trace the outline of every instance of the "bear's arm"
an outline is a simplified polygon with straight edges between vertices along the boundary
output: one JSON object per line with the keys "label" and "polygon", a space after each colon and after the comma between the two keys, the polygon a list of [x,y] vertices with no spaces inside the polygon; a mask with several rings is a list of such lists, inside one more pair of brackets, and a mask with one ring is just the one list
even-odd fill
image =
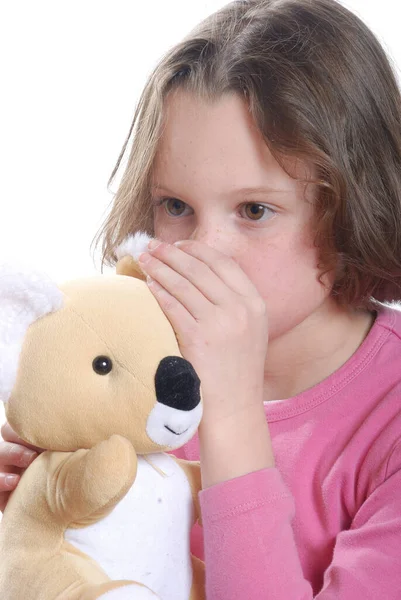
{"label": "bear's arm", "polygon": [[48,479],[48,501],[50,510],[69,527],[80,527],[88,525],[107,515],[128,491],[135,480],[137,469],[137,456],[131,443],[120,435],[114,435],[107,440],[101,442],[89,450],[79,450],[70,454],[60,462],[60,453],[49,453]]}

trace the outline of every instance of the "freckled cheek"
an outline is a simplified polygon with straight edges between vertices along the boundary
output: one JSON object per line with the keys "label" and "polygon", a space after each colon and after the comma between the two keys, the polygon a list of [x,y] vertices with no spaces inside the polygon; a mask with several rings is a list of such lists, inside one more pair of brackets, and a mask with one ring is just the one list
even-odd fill
{"label": "freckled cheek", "polygon": [[296,244],[291,246],[280,246],[272,245],[247,254],[238,262],[257,289],[260,295],[267,300],[275,298],[279,300],[280,296],[284,300],[288,295],[289,290],[293,291],[316,284],[318,274],[316,248]]}
{"label": "freckled cheek", "polygon": [[166,223],[165,219],[156,216],[154,222],[154,233],[156,238],[164,242],[171,244],[179,240],[188,239],[192,233],[188,227],[184,227],[183,224],[178,221],[175,223],[172,222]]}

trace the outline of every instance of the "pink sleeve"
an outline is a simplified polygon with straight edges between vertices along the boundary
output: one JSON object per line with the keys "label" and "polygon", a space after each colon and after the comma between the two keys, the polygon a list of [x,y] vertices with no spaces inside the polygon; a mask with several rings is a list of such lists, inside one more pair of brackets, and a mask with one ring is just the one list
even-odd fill
{"label": "pink sleeve", "polygon": [[189,460],[188,459],[186,453],[186,447],[184,446],[177,449],[169,451],[168,454],[170,454],[174,456],[179,459]]}
{"label": "pink sleeve", "polygon": [[304,580],[292,532],[291,521],[294,511],[294,502],[277,469],[273,468],[255,472],[217,485],[202,491],[200,495],[204,540],[207,586],[207,600],[287,600],[312,598],[311,586]]}
{"label": "pink sleeve", "polygon": [[[314,597],[311,585],[304,577],[290,522],[294,514],[294,501],[276,468],[256,472],[212,487],[201,492],[200,496],[202,513],[207,583],[207,600],[309,600]],[[324,575],[322,590],[315,596],[316,600],[364,600],[382,598],[392,600],[401,599],[401,446],[400,443],[389,460],[386,480],[367,499],[357,513],[349,530],[338,534],[331,563]]]}

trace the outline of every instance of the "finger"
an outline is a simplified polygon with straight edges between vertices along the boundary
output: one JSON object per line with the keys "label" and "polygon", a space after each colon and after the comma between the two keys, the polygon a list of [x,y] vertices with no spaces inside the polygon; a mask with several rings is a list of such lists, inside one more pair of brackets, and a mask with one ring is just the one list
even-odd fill
{"label": "finger", "polygon": [[[5,472],[0,474],[0,511],[3,512],[9,499],[10,494],[16,487],[20,479],[19,474]],[[6,472],[7,468],[4,469]]]}
{"label": "finger", "polygon": [[5,466],[13,466],[23,468],[25,468],[30,465],[32,461],[39,455],[33,450],[19,444],[7,442],[0,442],[0,469]]}
{"label": "finger", "polygon": [[12,442],[26,447],[37,452],[43,451],[42,449],[28,443],[21,439],[15,432],[11,427],[8,422],[7,422],[2,425],[1,430],[1,436],[5,442]]}
{"label": "finger", "polygon": [[[148,259],[143,268],[148,270],[149,275],[152,277],[175,296],[176,287],[184,286],[184,281],[189,281],[210,303],[220,306],[224,304],[227,300],[227,294],[232,292],[226,285],[206,264],[174,246],[162,243],[149,253],[145,253],[140,257],[141,265],[144,258]],[[173,273],[164,270],[162,265],[166,265],[172,269]],[[188,285],[184,290],[185,295],[189,294]],[[176,275],[180,275],[184,278],[183,280]],[[167,283],[171,284],[166,286]]]}
{"label": "finger", "polygon": [[184,332],[190,330],[196,322],[193,317],[181,303],[156,282],[147,277],[147,282],[150,290],[169,321],[177,337],[177,341],[181,346],[180,332]]}
{"label": "finger", "polygon": [[193,257],[199,259],[210,268],[233,292],[246,297],[253,296],[257,291],[255,287],[243,270],[232,258],[203,243],[193,240],[182,240],[173,245],[177,247]]}
{"label": "finger", "polygon": [[9,493],[15,489],[20,479],[20,475],[12,473],[0,473],[0,493]]}
{"label": "finger", "polygon": [[159,284],[164,289],[160,290],[151,281],[149,286],[152,291],[161,295],[168,303],[169,308],[175,308],[174,303],[163,294],[163,291],[167,293],[182,305],[195,320],[201,319],[209,306],[214,306],[191,282],[154,256],[147,254],[148,260],[144,263],[140,261],[141,267],[153,281]]}

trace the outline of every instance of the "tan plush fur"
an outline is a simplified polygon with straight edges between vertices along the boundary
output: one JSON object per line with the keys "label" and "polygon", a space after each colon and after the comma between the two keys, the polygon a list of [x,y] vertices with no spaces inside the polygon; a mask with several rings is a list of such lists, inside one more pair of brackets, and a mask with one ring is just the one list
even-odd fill
{"label": "tan plush fur", "polygon": [[[156,402],[154,377],[158,365],[165,356],[181,356],[173,330],[144,282],[131,276],[115,275],[70,282],[61,288],[65,295],[65,303],[61,309],[38,320],[29,327],[22,349],[15,386],[6,407],[7,420],[23,440],[47,449],[27,470],[7,506],[0,528],[0,600],[95,600],[108,591],[127,585],[125,581],[112,581],[95,561],[65,540],[66,529],[87,527],[110,514],[135,482],[138,456],[169,450],[150,440],[146,428],[147,420]],[[194,503],[194,518],[199,517],[198,493],[201,487],[199,464],[178,461],[190,482]],[[204,596],[204,564],[194,559],[191,600],[202,600]],[[98,375],[92,368],[92,360],[103,354],[113,360],[113,371],[107,376]],[[120,263],[119,271],[141,276],[124,268],[133,264],[129,260]]]}

